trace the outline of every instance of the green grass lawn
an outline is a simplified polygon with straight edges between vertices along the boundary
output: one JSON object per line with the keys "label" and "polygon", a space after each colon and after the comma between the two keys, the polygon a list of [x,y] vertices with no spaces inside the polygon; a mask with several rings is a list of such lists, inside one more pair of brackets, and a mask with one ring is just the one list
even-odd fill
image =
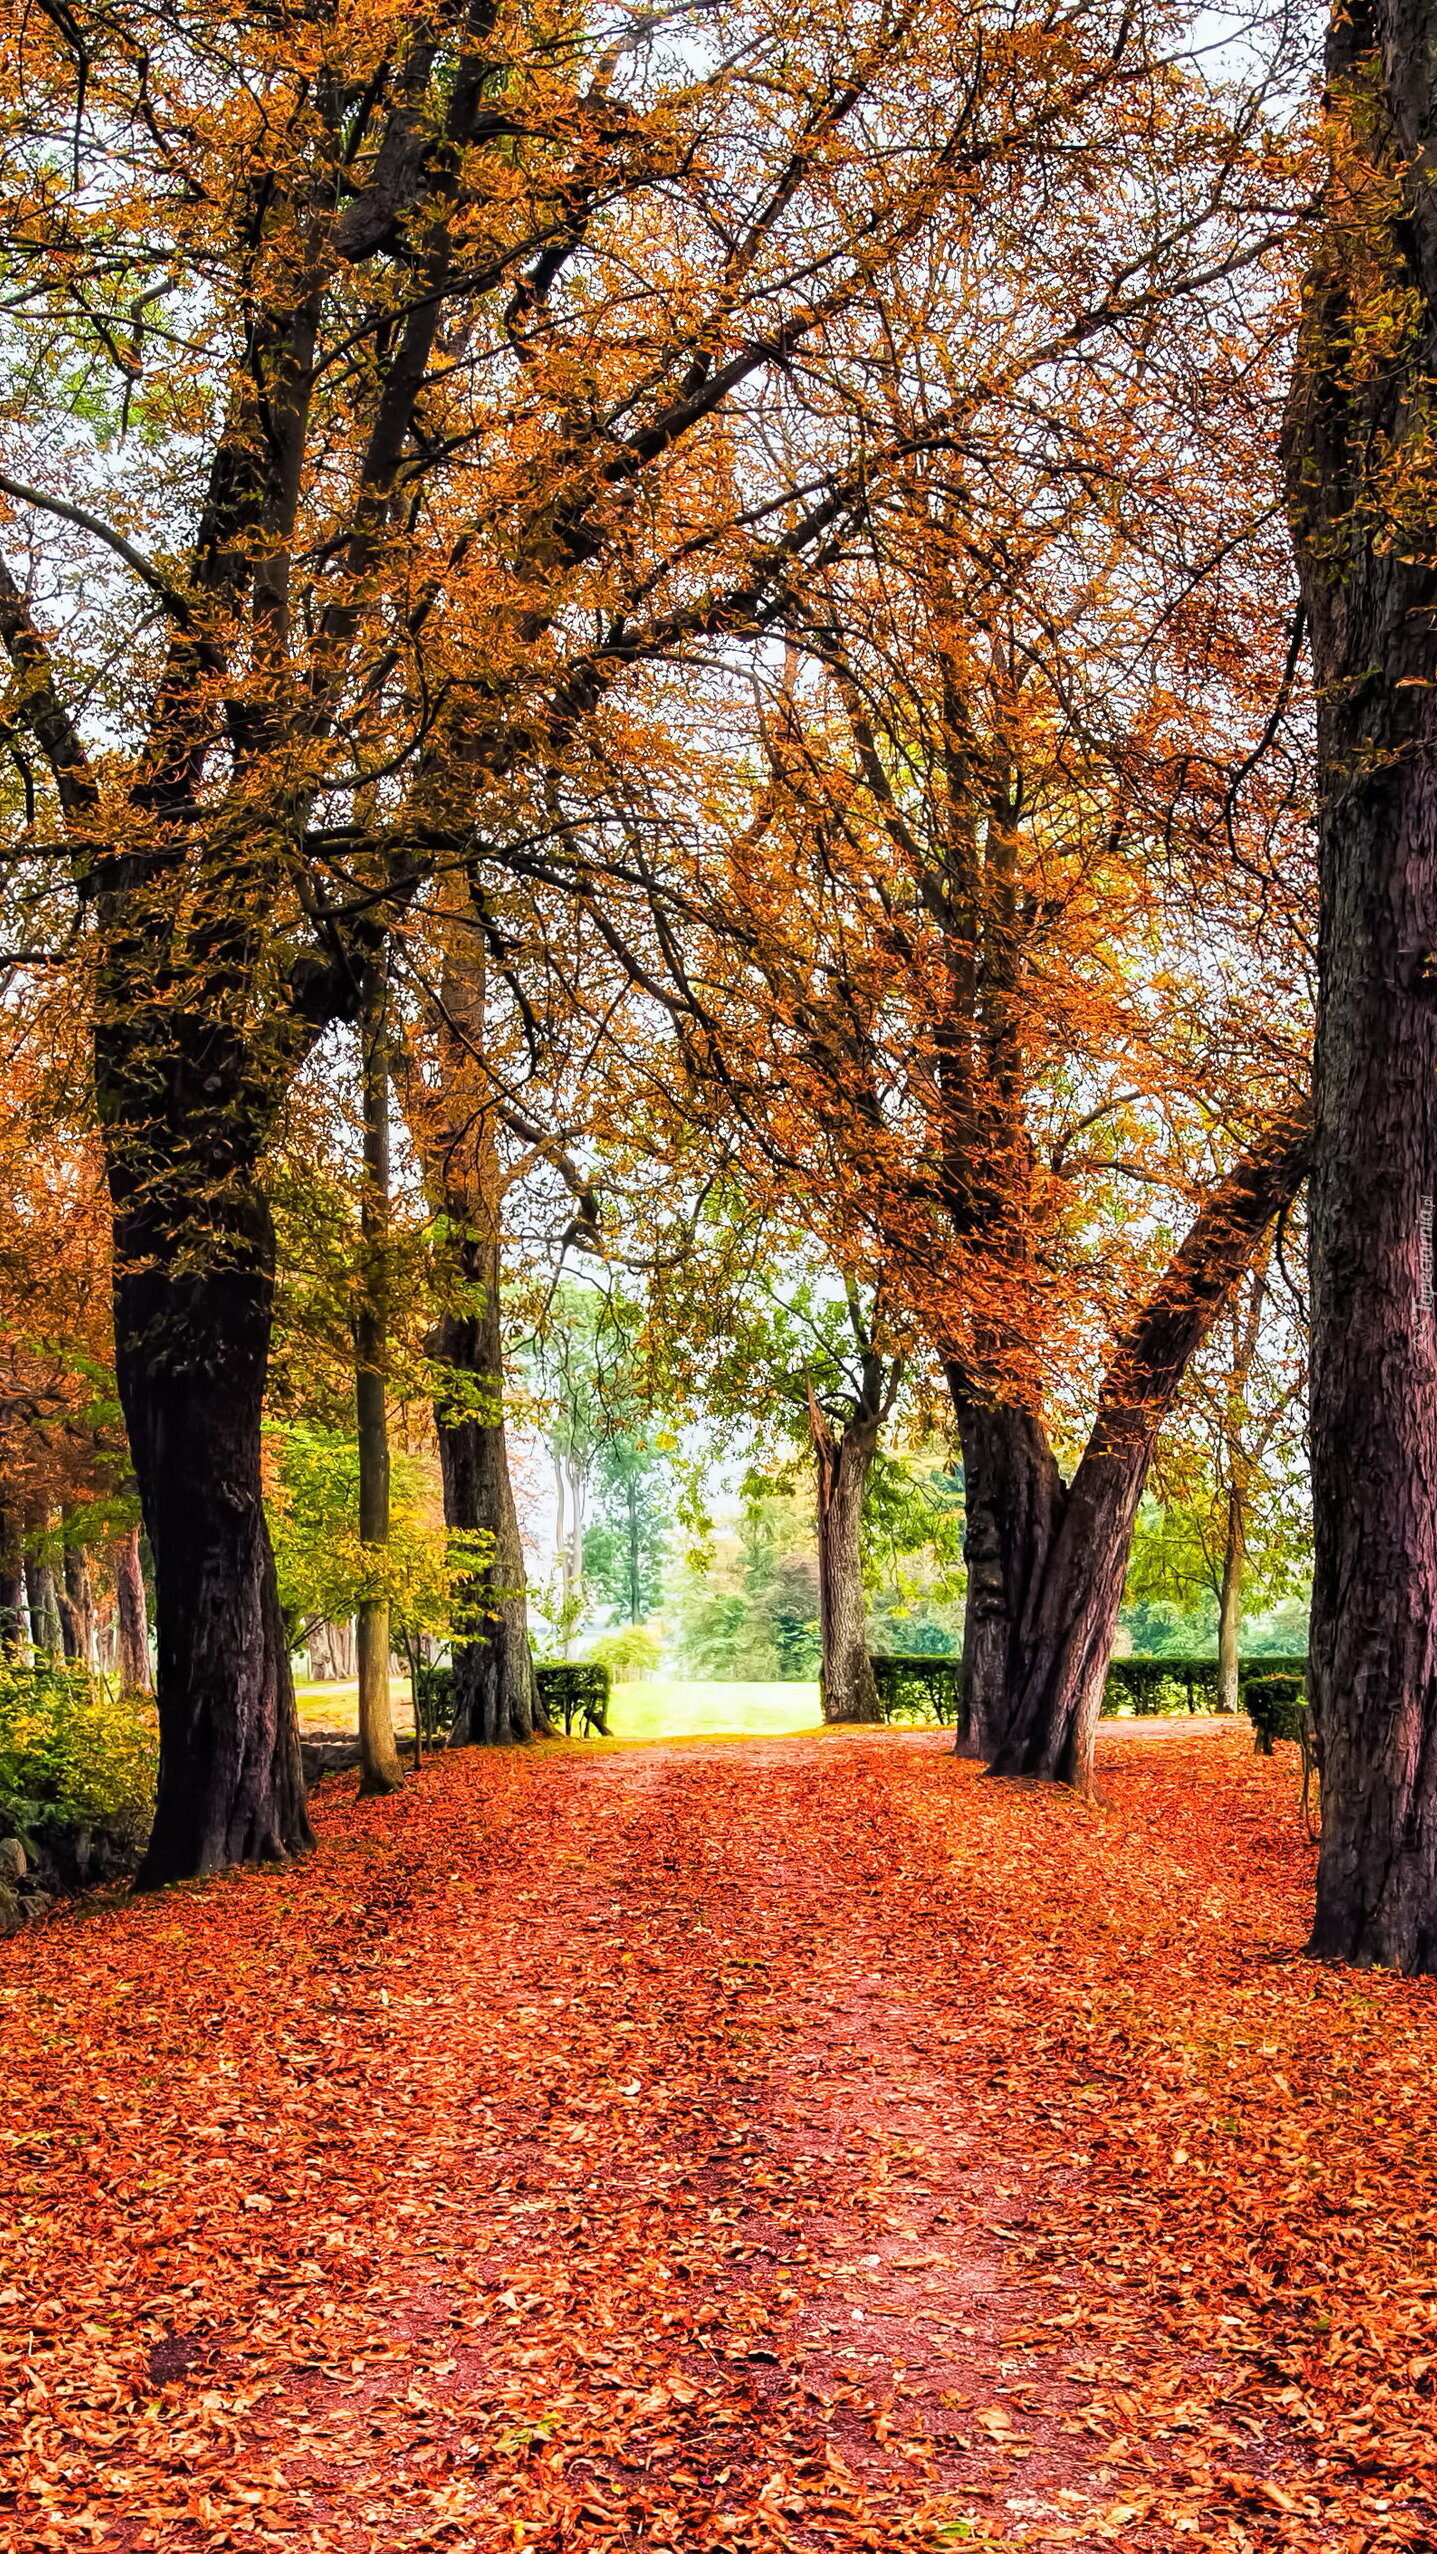
{"label": "green grass lawn", "polygon": [[772,1735],[817,1728],[822,1724],[817,1682],[698,1682],[656,1678],[642,1682],[613,1684],[609,1717],[611,1734],[626,1741],[710,1735]]}
{"label": "green grass lawn", "polygon": [[[658,1679],[613,1685],[609,1723],[614,1736],[631,1742],[708,1735],[772,1735],[817,1728],[822,1724],[817,1682],[700,1682]],[[353,1683],[299,1684],[296,1691],[301,1727],[345,1730],[357,1727],[357,1686]],[[406,1730],[412,1726],[407,1678],[390,1682],[395,1725]]]}

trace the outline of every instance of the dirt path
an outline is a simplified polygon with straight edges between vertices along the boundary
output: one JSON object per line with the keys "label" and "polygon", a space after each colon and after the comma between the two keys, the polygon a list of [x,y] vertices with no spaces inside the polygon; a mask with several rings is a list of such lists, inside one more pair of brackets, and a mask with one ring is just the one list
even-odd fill
{"label": "dirt path", "polygon": [[[1309,1866],[1286,1765],[1255,1762],[1230,1730],[1148,1738],[1104,1739],[1105,1809],[983,1783],[936,1738],[885,1735],[445,1760],[392,1804],[323,1797],[324,1852],[305,1867],[60,1920],[0,1958],[0,2032],[10,2204],[0,2306],[17,2418],[0,2484],[17,2546],[545,2549],[1168,2544],[1380,2547],[1433,2542],[1431,2397],[1417,2341],[1437,2351],[1436,2231],[1428,2191],[1437,1998],[1296,1964]],[[1388,2076],[1377,2131],[1361,2097],[1377,2064]]]}

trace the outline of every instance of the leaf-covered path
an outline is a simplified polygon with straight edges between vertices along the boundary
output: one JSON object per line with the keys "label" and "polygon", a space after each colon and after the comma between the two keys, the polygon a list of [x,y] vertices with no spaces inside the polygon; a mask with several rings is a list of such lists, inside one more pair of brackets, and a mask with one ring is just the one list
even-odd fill
{"label": "leaf-covered path", "polygon": [[1377,2548],[1433,2542],[1437,2331],[1437,1993],[1299,1961],[1311,1870],[1288,1765],[1254,1760],[1238,1733],[1122,1732],[1101,1748],[1102,1807],[984,1782],[937,1738],[889,1735],[442,1760],[394,1802],[321,1795],[322,1853],[305,1866],[62,1918],[0,1953],[5,2178],[0,2314],[14,2421],[5,2432],[0,2511],[17,2547],[556,2548],[1176,2544]]}

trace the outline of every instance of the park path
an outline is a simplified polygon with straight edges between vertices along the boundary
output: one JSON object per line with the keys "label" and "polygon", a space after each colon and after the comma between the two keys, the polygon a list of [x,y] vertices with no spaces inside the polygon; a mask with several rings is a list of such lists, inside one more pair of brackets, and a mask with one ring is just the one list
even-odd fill
{"label": "park path", "polygon": [[[1255,1762],[1230,1729],[1105,1740],[1102,1807],[984,1782],[937,1737],[893,1734],[443,1759],[392,1802],[356,1803],[346,1782],[319,1795],[320,1853],[302,1867],[65,1915],[0,1960],[0,2063],[8,2153],[0,2337],[12,2399],[0,2508],[17,2547],[414,2549],[875,2548],[989,2543],[1382,2547],[1433,2542],[1431,2397],[1413,2337],[1437,2346],[1430,2166],[1437,1997],[1297,1963],[1310,1865],[1285,1764]],[[1385,2133],[1360,2097],[1383,2066]]]}

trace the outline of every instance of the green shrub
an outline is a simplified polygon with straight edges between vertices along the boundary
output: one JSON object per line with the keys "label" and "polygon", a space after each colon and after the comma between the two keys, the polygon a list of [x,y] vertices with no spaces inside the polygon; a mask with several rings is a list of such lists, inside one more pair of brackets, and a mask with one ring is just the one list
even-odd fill
{"label": "green shrub", "polygon": [[876,1653],[869,1658],[884,1720],[933,1719],[945,1724],[957,1719],[961,1701],[961,1660],[955,1656],[926,1652]]}
{"label": "green shrub", "polygon": [[46,1825],[96,1825],[132,1845],[143,1842],[153,1814],[159,1733],[153,1703],[148,1697],[121,1692],[79,1667],[47,1663],[34,1667],[0,1666],[0,1824],[24,1834]]}
{"label": "green shrub", "polygon": [[[1219,1665],[1216,1657],[1190,1657],[1179,1655],[1116,1657],[1109,1664],[1102,1708],[1103,1716],[1113,1716],[1125,1702],[1137,1716],[1158,1716],[1188,1711],[1211,1711],[1217,1708]],[[1293,1659],[1273,1657],[1261,1662],[1261,1673],[1296,1670],[1304,1663]],[[1243,1675],[1259,1673],[1256,1661]]]}
{"label": "green shrub", "polygon": [[596,1663],[555,1663],[538,1666],[536,1673],[539,1695],[552,1722],[562,1718],[565,1735],[571,1735],[576,1717],[590,1733],[608,1735],[607,1720],[611,1682],[608,1665]]}
{"label": "green shrub", "polygon": [[446,1739],[455,1715],[454,1672],[451,1664],[419,1661],[411,1668],[411,1680],[423,1741],[431,1747],[439,1745]]}
{"label": "green shrub", "polygon": [[1171,1661],[1129,1658],[1110,1661],[1101,1712],[1109,1717],[1116,1714],[1122,1701],[1127,1701],[1136,1716],[1155,1716],[1165,1711],[1184,1707],[1182,1702],[1171,1698],[1176,1692]]}
{"label": "green shrub", "polygon": [[1269,1673],[1245,1678],[1240,1692],[1244,1708],[1254,1727],[1256,1751],[1270,1756],[1275,1740],[1302,1744],[1305,1724],[1305,1680],[1297,1673]]}
{"label": "green shrub", "polygon": [[662,1660],[661,1642],[644,1625],[630,1625],[606,1633],[589,1643],[591,1661],[608,1667],[615,1682],[640,1680],[652,1674]]}

